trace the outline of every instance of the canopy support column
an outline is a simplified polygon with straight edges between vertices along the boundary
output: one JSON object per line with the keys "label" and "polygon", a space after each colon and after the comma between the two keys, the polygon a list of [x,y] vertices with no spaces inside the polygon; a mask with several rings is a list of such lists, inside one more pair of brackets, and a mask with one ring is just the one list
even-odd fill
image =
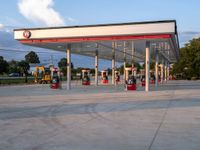
{"label": "canopy support column", "polygon": [[69,43],[67,46],[67,90],[70,90],[71,88],[71,46]]}
{"label": "canopy support column", "polygon": [[134,65],[134,56],[133,58],[134,52],[134,42],[132,40],[132,76],[134,76],[134,69],[133,71]]}
{"label": "canopy support column", "polygon": [[115,42],[112,42],[112,84],[115,84]]}
{"label": "canopy support column", "polygon": [[148,41],[146,41],[146,57],[145,66],[146,70],[145,68],[146,72],[145,79],[146,77],[145,82],[145,91],[148,92],[149,90],[149,84],[150,70],[150,42]]}
{"label": "canopy support column", "polygon": [[95,60],[95,86],[98,86],[98,66],[99,62],[98,53],[98,44],[96,47]]}
{"label": "canopy support column", "polygon": [[159,65],[158,67],[159,61],[159,56],[158,51],[156,51],[156,55],[155,66],[155,85],[157,88],[158,84],[158,69]]}
{"label": "canopy support column", "polygon": [[164,80],[165,78],[165,82],[167,82],[167,66],[168,62],[166,61],[165,60],[165,65],[164,70],[165,76]]}
{"label": "canopy support column", "polygon": [[170,72],[170,63],[168,61],[167,66],[167,80],[169,80]]}
{"label": "canopy support column", "polygon": [[125,70],[126,66],[126,42],[124,40],[124,77],[123,75],[124,80],[124,84],[126,84],[126,74]]}
{"label": "canopy support column", "polygon": [[162,58],[161,67],[161,83],[163,83],[164,75],[164,58]]}

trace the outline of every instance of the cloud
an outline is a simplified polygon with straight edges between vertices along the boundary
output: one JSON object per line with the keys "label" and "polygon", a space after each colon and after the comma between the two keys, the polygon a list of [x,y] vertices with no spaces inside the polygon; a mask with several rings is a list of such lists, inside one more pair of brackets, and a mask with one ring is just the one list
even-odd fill
{"label": "cloud", "polygon": [[0,23],[0,31],[6,32],[9,33],[13,33],[13,27],[9,26],[5,26],[5,25]]}
{"label": "cloud", "polygon": [[195,38],[199,38],[200,36],[200,32],[198,31],[181,31],[183,32],[179,32],[179,40],[181,47],[183,46],[191,40]]}
{"label": "cloud", "polygon": [[76,19],[69,17],[65,19],[69,22],[78,22]]}
{"label": "cloud", "polygon": [[0,29],[3,29],[4,27],[4,25],[0,23]]}
{"label": "cloud", "polygon": [[28,20],[36,24],[36,25],[53,26],[60,26],[65,24],[65,22],[63,18],[62,18],[58,12],[53,9],[53,4],[54,6],[53,0],[19,0],[18,3],[18,7],[21,14]]}

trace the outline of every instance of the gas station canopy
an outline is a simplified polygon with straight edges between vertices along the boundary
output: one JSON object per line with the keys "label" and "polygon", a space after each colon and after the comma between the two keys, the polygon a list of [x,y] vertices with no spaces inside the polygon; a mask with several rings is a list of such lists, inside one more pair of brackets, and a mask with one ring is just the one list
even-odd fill
{"label": "gas station canopy", "polygon": [[30,28],[14,29],[14,38],[23,44],[38,47],[56,50],[57,51],[62,51],[66,52],[67,47],[70,43],[71,47],[71,53],[89,56],[94,57],[97,51],[100,59],[112,60],[113,56],[113,49],[115,49],[115,60],[119,62],[123,62],[125,58],[127,62],[144,62],[145,58],[145,53],[146,41],[150,42],[150,56],[151,60],[155,60],[155,53],[159,52],[159,57],[164,57],[168,62],[172,63],[177,61],[179,57],[179,45],[177,32],[176,21],[174,20],[167,20],[163,21],[141,22],[131,23],[109,24],[78,26],[57,27],[43,28]]}

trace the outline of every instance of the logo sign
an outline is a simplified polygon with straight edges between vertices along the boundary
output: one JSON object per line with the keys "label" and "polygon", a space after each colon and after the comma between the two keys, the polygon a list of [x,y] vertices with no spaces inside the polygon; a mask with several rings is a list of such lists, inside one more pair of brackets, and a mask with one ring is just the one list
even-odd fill
{"label": "logo sign", "polygon": [[29,30],[25,30],[23,33],[23,36],[26,38],[30,38],[31,36],[31,32]]}

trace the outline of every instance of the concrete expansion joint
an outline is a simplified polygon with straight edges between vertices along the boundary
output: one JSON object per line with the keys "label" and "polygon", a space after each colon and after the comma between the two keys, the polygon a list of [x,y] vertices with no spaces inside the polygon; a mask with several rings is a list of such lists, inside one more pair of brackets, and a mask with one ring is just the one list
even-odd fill
{"label": "concrete expansion joint", "polygon": [[172,103],[174,95],[175,95],[174,91],[176,90],[171,90],[173,91],[169,93],[169,101],[165,110],[164,109],[164,114],[163,115],[160,123],[157,129],[156,130],[156,131],[151,142],[149,148],[148,146],[148,150],[151,150],[152,147],[154,142],[155,142],[157,136],[160,130],[160,129],[162,126],[164,122],[168,112],[168,110]]}

